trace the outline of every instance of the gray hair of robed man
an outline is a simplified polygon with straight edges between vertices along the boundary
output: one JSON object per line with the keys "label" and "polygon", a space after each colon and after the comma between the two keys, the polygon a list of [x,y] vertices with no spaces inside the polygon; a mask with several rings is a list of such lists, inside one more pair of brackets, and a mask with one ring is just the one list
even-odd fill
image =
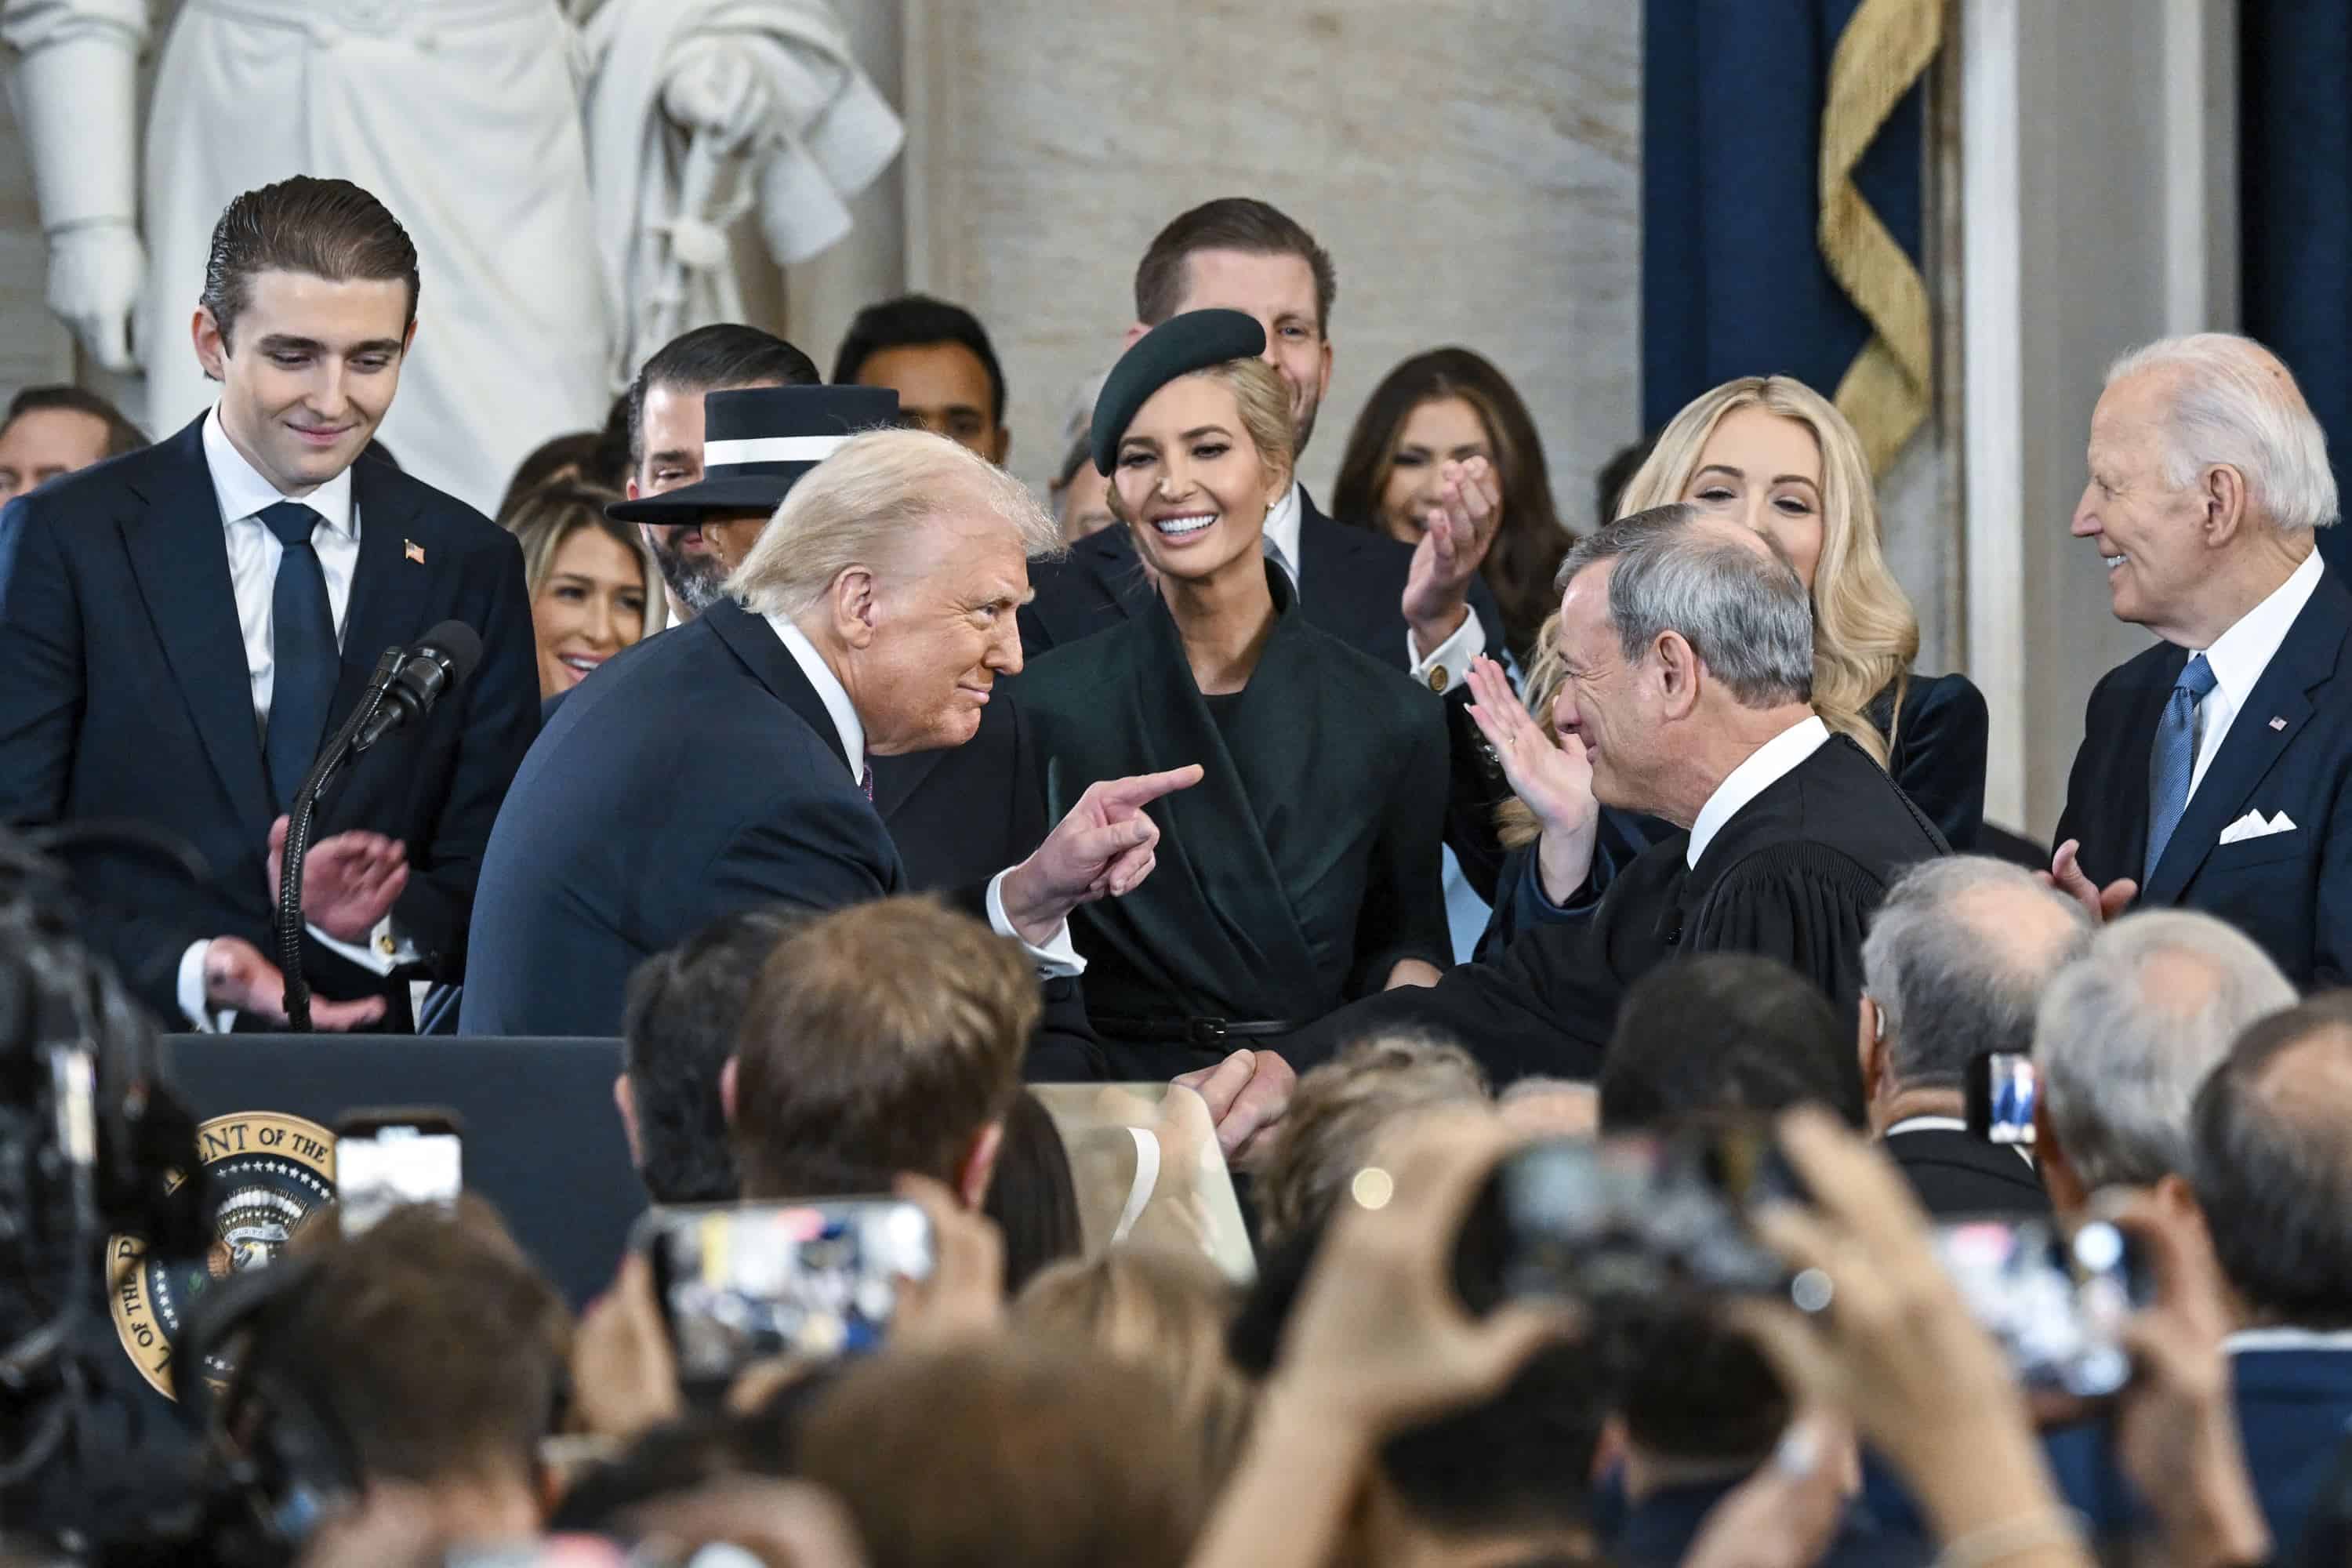
{"label": "gray hair of robed man", "polygon": [[2107,369],[2106,385],[2143,373],[2160,372],[2172,377],[2165,442],[2168,481],[2176,487],[2190,486],[2210,466],[2231,466],[2244,477],[2252,500],[2275,527],[2290,531],[2328,526],[2338,521],[2338,490],[2327,456],[2326,435],[2286,367],[2263,345],[2235,333],[2204,332],[2159,340],[2120,355]]}
{"label": "gray hair of robed man", "polygon": [[1058,555],[1065,548],[1057,527],[1022,482],[952,440],[920,430],[892,428],[856,435],[798,480],[724,587],[753,613],[794,617],[819,603],[843,572],[859,564],[879,569],[901,561],[908,572],[919,570],[919,557],[908,548],[922,525],[947,518],[993,517],[1016,536],[1029,559]]}
{"label": "gray hair of robed man", "polygon": [[[1872,921],[1861,953],[1864,989],[1885,1023],[1888,1072],[1906,1087],[1958,1088],[1970,1058],[1985,1052],[2026,1052],[2032,1048],[2040,1002],[2052,978],[2087,949],[2093,930],[2081,907],[2016,866],[1981,856],[1958,856],[1925,861],[1906,871],[1891,885]],[[2038,921],[2019,917],[2035,906],[2050,918]]]}
{"label": "gray hair of robed man", "polygon": [[2215,917],[2187,910],[2137,911],[2096,932],[2084,955],[2053,980],[2037,1016],[2033,1049],[2050,1126],[2068,1162],[2090,1189],[2116,1184],[2149,1185],[2167,1174],[2191,1173],[2191,1109],[2199,1089],[2249,1025],[2296,1004],[2295,989],[2273,962],[2244,934]]}
{"label": "gray hair of robed man", "polygon": [[1750,544],[1692,527],[1700,511],[1688,504],[1674,503],[1627,515],[1585,537],[1570,551],[1554,580],[1563,595],[1580,572],[1604,562],[1615,563],[1607,593],[1610,616],[1628,663],[1641,664],[1662,634],[1679,633],[1708,669],[1745,707],[1759,708],[1811,700],[1814,661],[1811,606],[1803,583],[1776,545],[1761,553]]}

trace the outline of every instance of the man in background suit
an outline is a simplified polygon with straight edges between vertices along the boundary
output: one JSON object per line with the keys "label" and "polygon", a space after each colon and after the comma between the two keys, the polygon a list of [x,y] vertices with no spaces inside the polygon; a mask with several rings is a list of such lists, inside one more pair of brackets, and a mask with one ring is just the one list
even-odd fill
{"label": "man in background suit", "polygon": [[2245,1467],[2275,1543],[2297,1542],[2352,1425],[2352,1162],[2344,1157],[2343,1132],[2352,1118],[2352,1002],[2337,994],[2272,1016],[2245,1032],[2198,1095],[2193,1110],[2192,1184],[2229,1297],[2234,1330],[2226,1342]]}
{"label": "man in background suit", "polygon": [[2079,908],[2019,868],[1981,857],[1954,857],[1913,867],[1891,886],[1864,942],[1857,1045],[1869,1124],[1931,1215],[2047,1215],[2051,1205],[2025,1149],[1994,1143],[1969,1132],[1965,1121],[1965,1074],[1972,1058],[1985,1052],[2026,1053],[2032,1047],[2036,1010],[2050,979],[2085,948],[2092,930]]}
{"label": "man in background suit", "polygon": [[284,985],[272,936],[280,818],[320,746],[356,704],[382,653],[450,618],[477,629],[484,650],[474,674],[419,726],[365,754],[320,813],[304,889],[304,973],[321,995],[312,1017],[320,1028],[406,1024],[408,978],[458,977],[478,864],[501,798],[538,726],[533,642],[521,558],[514,539],[458,501],[361,454],[392,402],[415,325],[416,255],[401,226],[371,195],[346,182],[297,178],[241,195],[221,216],[193,331],[196,355],[223,389],[216,408],[167,441],[58,480],[26,498],[0,628],[0,819],[21,827],[113,817],[146,824],[200,852],[209,874],[198,883],[152,851],[108,848],[76,862],[88,935],[158,1017],[188,1027],[282,1023]]}
{"label": "man in background suit", "polygon": [[[880,431],[850,439],[818,465],[797,458],[776,459],[806,470],[717,602],[693,622],[618,658],[571,696],[525,763],[486,857],[479,947],[462,1012],[465,1033],[612,1034],[621,1022],[624,984],[635,964],[732,910],[778,903],[822,910],[907,890],[904,863],[874,806],[867,756],[961,744],[973,737],[999,679],[1022,668],[1014,611],[1027,590],[1026,554],[1056,544],[1051,523],[1013,479],[950,442],[916,431]],[[1084,966],[1068,944],[1066,913],[1080,901],[1126,892],[1150,872],[1157,832],[1142,805],[1199,778],[1197,766],[1167,775],[1097,784],[1034,852],[963,895],[999,931],[1021,938],[1042,971],[1070,975]],[[632,831],[656,817],[666,825],[657,837]],[[829,389],[836,396],[873,396],[863,389]]]}
{"label": "man in background suit", "polygon": [[2151,630],[2163,641],[2107,674],[2091,694],[2052,874],[2093,912],[2110,917],[2130,904],[2205,910],[2246,931],[2302,989],[2344,984],[2352,974],[2352,593],[2321,563],[2314,530],[2337,521],[2337,496],[2322,431],[2284,365],[2250,339],[2210,333],[2158,342],[2117,360],[2093,416],[2088,482],[2072,525],[2106,561],[2113,614]]}

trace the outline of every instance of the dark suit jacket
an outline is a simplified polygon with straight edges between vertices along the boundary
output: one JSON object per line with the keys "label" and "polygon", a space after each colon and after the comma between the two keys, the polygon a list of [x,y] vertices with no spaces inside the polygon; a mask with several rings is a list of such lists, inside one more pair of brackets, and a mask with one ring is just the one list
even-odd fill
{"label": "dark suit jacket", "polygon": [[[849,773],[838,734],[815,689],[764,620],[723,599],[696,619],[628,649],[567,696],[524,763],[491,838],[478,896],[475,955],[460,1007],[461,1034],[617,1036],[629,977],[635,965],[729,912],[776,904],[822,911],[912,889],[893,835]],[[975,910],[996,865],[959,900]]]}
{"label": "dark suit jacket", "polygon": [[1939,1219],[1990,1215],[2049,1216],[2051,1203],[2035,1172],[2012,1147],[1996,1145],[1966,1131],[1930,1128],[1894,1133],[1884,1141],[1885,1151],[1905,1175],[1930,1216]]}
{"label": "dark suit jacket", "polygon": [[1835,736],[1757,795],[1719,828],[1696,867],[1685,867],[1689,835],[1678,831],[1646,848],[1620,874],[1589,920],[1528,931],[1497,961],[1456,966],[1435,987],[1394,989],[1351,1005],[1290,1037],[1286,1051],[1300,1070],[1374,1031],[1418,1026],[1442,1031],[1463,1042],[1499,1084],[1530,1074],[1595,1077],[1624,994],[1643,974],[1683,955],[1717,951],[1748,952],[1780,959],[1818,984],[1853,1027],[1860,985],[1860,949],[1866,923],[1894,877],[1909,865],[1948,852],[1937,831],[1866,753],[1847,738]]}
{"label": "dark suit jacket", "polygon": [[2333,1470],[2352,1419],[2352,1349],[2249,1349],[2235,1351],[2231,1358],[2242,1442],[2248,1470],[2282,1562],[2287,1559]]}
{"label": "dark suit jacket", "polygon": [[[2352,664],[2345,657],[2352,626],[2352,594],[2331,570],[2321,580],[2233,723],[2140,895],[2141,906],[2192,908],[2229,921],[2262,946],[2300,989],[2341,985],[2352,977]],[[2081,866],[2097,884],[2141,877],[2147,841],[2149,761],[2157,721],[2188,656],[2181,647],[2161,643],[2108,673],[2093,690],[2056,841],[2079,838]],[[2251,810],[2288,816],[2295,830],[2221,846],[2221,830]]]}
{"label": "dark suit jacket", "polygon": [[[182,1024],[174,992],[180,956],[197,939],[236,934],[271,954],[275,888],[266,882],[266,842],[274,814],[225,542],[197,421],[169,440],[52,482],[20,503],[16,556],[0,612],[0,820],[19,827],[103,818],[135,818],[185,841],[202,854],[211,876],[195,886],[153,854],[107,847],[77,858],[87,935],[157,1016]],[[483,658],[466,686],[440,704],[420,730],[382,743],[361,759],[318,816],[317,837],[363,827],[404,840],[412,871],[394,920],[425,957],[424,973],[452,981],[462,974],[477,871],[504,793],[537,728],[536,653],[520,553],[513,538],[460,502],[389,467],[370,461],[352,469],[362,536],[330,729],[350,713],[386,647],[409,644],[442,619],[462,620],[481,635]],[[394,1001],[390,1022],[407,1018],[406,988],[309,942],[303,969],[320,994],[341,998],[382,992]]]}

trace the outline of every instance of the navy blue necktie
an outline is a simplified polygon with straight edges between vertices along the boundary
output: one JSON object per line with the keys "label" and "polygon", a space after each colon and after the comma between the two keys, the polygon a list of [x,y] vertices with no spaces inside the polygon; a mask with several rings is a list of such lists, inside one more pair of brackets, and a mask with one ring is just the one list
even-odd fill
{"label": "navy blue necktie", "polygon": [[2195,713],[2198,705],[2216,685],[2216,678],[2205,656],[2200,653],[2188,661],[2172,689],[2157,727],[2150,758],[2149,828],[2142,886],[2151,878],[2183,814],[2189,798],[2196,754]]}
{"label": "navy blue necktie", "polygon": [[312,508],[295,502],[278,502],[262,510],[258,517],[284,546],[276,574],[272,604],[272,692],[264,750],[273,795],[280,810],[289,808],[324,738],[340,663],[333,617],[322,568],[311,541],[312,531],[322,520]]}

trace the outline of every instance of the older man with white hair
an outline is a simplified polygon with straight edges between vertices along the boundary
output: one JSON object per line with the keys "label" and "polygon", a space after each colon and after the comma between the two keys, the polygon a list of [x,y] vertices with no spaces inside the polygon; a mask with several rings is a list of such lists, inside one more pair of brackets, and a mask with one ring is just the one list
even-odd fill
{"label": "older man with white hair", "polygon": [[2032,1047],[2037,1008],[2052,978],[2082,952],[2092,932],[2081,909],[2018,867],[1988,858],[1967,856],[1930,861],[1907,870],[1889,889],[1862,948],[1863,980],[1857,1044],[1868,1121],[1931,1215],[1948,1217],[1988,1213],[2048,1214],[2049,1201],[2024,1152],[1970,1135],[1965,1119],[1965,1076],[1972,1058],[1986,1053],[2027,1053]]}
{"label": "older man with white hair", "polygon": [[[615,1035],[632,968],[725,913],[771,904],[822,911],[902,891],[907,882],[899,854],[873,803],[869,757],[958,745],[971,738],[998,682],[1023,666],[1015,611],[1028,595],[1027,559],[1059,549],[1058,531],[1019,483],[944,437],[898,429],[852,437],[801,478],[726,584],[726,595],[687,626],[629,651],[572,693],[523,763],[491,835],[476,901],[463,1034]],[[1157,830],[1143,806],[1202,776],[1199,767],[1094,784],[1030,856],[962,895],[1000,932],[1021,942],[1045,974],[1078,972],[1066,918],[1081,901],[1129,892],[1152,868]]]}
{"label": "older man with white hair", "polygon": [[2342,984],[2352,973],[2352,668],[2343,668],[2352,621],[2352,593],[2322,565],[2314,531],[2337,521],[2337,496],[2322,431],[2284,365],[2259,343],[2225,333],[2159,341],[2117,360],[2092,417],[2088,480],[2072,531],[2094,542],[2106,565],[2113,614],[2151,630],[2162,642],[2107,674],[2092,692],[2052,875],[2101,919],[2132,904],[2205,910],[2246,931],[2299,986]]}
{"label": "older man with white hair", "polygon": [[2192,1108],[2200,1086],[2252,1023],[2294,1005],[2297,994],[2275,963],[2244,935],[2213,917],[2186,910],[2148,910],[2128,915],[2095,934],[2086,952],[2052,981],[2035,1019],[2033,1050],[2040,1076],[2037,1152],[2047,1189],[2060,1213],[2080,1213],[2094,1193],[2111,1187],[2147,1188],[2179,1205],[2190,1202]]}

